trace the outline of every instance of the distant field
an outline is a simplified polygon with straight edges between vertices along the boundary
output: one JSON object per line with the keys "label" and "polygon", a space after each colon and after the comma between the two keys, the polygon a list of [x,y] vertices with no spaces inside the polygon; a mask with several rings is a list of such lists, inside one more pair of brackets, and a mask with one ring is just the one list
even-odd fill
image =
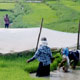
{"label": "distant field", "polygon": [[0,0],[0,2],[11,2],[22,1],[27,1],[25,0]]}
{"label": "distant field", "polygon": [[[10,27],[13,28],[20,28],[35,27],[39,27],[41,22],[41,19],[44,18],[44,22],[43,27],[45,27],[51,29],[62,31],[67,32],[77,32],[78,30],[79,21],[80,17],[80,1],[78,0],[53,0],[55,1],[49,0],[45,0],[45,2],[41,3],[24,3],[20,2],[16,3],[0,3],[0,23],[0,27],[4,27],[4,23],[3,18],[6,13],[9,14],[11,24]],[[2,9],[5,11],[1,11]],[[6,8],[6,12],[5,10]]]}
{"label": "distant field", "polygon": [[25,24],[29,24],[34,27],[34,26],[38,26],[36,27],[40,26],[41,20],[43,17],[44,19],[44,24],[48,24],[54,22],[58,21],[57,20],[56,11],[51,9],[50,7],[42,3],[37,3],[39,4],[35,3],[30,3],[29,5],[31,9],[31,12],[30,13],[26,15],[26,13],[23,17],[23,22],[25,22]]}
{"label": "distant field", "polygon": [[80,17],[80,10],[76,8],[79,7],[80,7],[79,3],[80,4],[79,2],[75,2],[67,0],[66,1],[62,0],[60,1],[50,1],[45,3],[52,8],[52,9],[56,11],[57,14],[56,14],[58,17],[59,18],[57,22],[54,23],[54,22],[47,25],[46,24],[47,28],[50,26],[50,28],[57,30],[63,31],[66,32],[64,31],[69,32],[77,32],[78,28],[79,21]]}
{"label": "distant field", "polygon": [[3,29],[4,25],[4,18],[5,14],[7,14],[11,15],[13,13],[11,12],[15,7],[15,3],[0,3],[0,27],[2,27]]}
{"label": "distant field", "polygon": [[0,3],[0,9],[13,9],[15,7],[15,3]]}

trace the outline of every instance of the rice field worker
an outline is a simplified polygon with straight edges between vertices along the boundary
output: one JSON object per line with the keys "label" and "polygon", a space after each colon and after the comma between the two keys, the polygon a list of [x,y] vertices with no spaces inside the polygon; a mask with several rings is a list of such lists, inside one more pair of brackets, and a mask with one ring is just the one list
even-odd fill
{"label": "rice field worker", "polygon": [[61,49],[62,59],[61,63],[59,64],[59,68],[62,67],[63,67],[63,71],[66,72],[68,72],[68,69],[70,65],[69,56],[68,58],[69,52],[69,51],[68,47]]}
{"label": "rice field worker", "polygon": [[73,70],[74,69],[75,69],[80,59],[80,54],[79,50],[72,50],[74,51],[70,51],[69,54],[70,64]]}
{"label": "rice field worker", "polygon": [[27,60],[27,64],[28,63],[36,59],[38,59],[39,63],[39,65],[37,71],[36,76],[41,77],[45,76],[49,76],[50,74],[50,69],[51,59],[54,59],[52,55],[52,53],[50,49],[47,45],[48,45],[47,40],[44,36],[42,39],[41,37],[41,41],[42,43],[38,49],[35,53],[33,57],[31,59]]}

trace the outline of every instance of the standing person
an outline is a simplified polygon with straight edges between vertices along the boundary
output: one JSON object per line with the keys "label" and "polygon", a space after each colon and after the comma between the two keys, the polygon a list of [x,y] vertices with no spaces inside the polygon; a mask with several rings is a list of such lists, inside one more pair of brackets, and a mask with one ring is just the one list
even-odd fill
{"label": "standing person", "polygon": [[5,28],[9,28],[9,23],[10,25],[8,14],[6,14],[5,18],[4,16]]}
{"label": "standing person", "polygon": [[47,45],[47,40],[44,36],[41,40],[42,43],[39,48],[36,52],[35,54],[31,59],[27,60],[27,64],[28,63],[36,59],[39,59],[37,60],[41,63],[39,63],[39,67],[38,67],[36,76],[40,77],[45,76],[49,76],[50,74],[50,67],[51,59],[54,59],[52,55],[52,53],[50,49]]}

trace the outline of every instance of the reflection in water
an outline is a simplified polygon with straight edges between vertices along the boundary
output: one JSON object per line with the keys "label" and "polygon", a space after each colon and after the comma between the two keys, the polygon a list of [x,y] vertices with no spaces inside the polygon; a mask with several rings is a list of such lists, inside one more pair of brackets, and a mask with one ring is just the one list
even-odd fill
{"label": "reflection in water", "polygon": [[51,76],[50,76],[49,80],[80,80],[80,71],[78,70],[73,70],[75,71],[71,71],[67,73],[66,73],[59,71],[51,72]]}
{"label": "reflection in water", "polygon": [[[45,80],[80,80],[80,70],[69,70],[69,72],[65,73],[61,71],[55,70],[57,71],[51,72],[49,77],[42,77],[47,79]],[[31,74],[32,77],[35,77],[35,74]]]}

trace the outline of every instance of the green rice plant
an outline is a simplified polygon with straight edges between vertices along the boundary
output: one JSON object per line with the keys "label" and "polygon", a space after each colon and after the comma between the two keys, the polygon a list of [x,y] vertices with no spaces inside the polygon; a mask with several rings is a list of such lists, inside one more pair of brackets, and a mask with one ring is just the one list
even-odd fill
{"label": "green rice plant", "polygon": [[80,0],[74,1],[76,0],[65,0],[67,1],[63,0],[45,0],[45,2],[43,3],[26,3],[22,2],[19,0],[16,4],[15,2],[13,3],[0,3],[0,26],[1,28],[4,27],[4,18],[5,14],[8,14],[10,19],[10,28],[20,28],[35,27],[39,27],[41,23],[41,19],[44,18],[43,27],[49,28],[50,29],[62,31],[67,32],[76,32],[78,31],[78,27],[80,16],[80,9],[79,11],[80,5]]}
{"label": "green rice plant", "polygon": [[74,10],[79,11],[80,13],[80,3],[76,1],[75,3],[75,1],[67,0],[66,1],[62,0],[62,4],[63,4],[68,7],[73,9]]}
{"label": "green rice plant", "polygon": [[3,80],[46,80],[44,79],[36,78],[32,78],[28,73],[21,69],[16,67],[17,68],[12,68],[14,67],[7,69],[9,68],[0,68],[0,79]]}
{"label": "green rice plant", "polygon": [[[46,6],[47,5],[51,8],[56,11],[56,16],[57,14],[58,20],[55,22],[50,23],[46,25],[44,25],[48,28],[49,28],[61,31],[68,32],[77,32],[78,31],[78,27],[80,15],[80,12],[74,9],[73,9],[77,4],[79,4],[80,3],[76,3],[76,5],[75,4],[73,8],[71,8],[65,5],[70,5],[68,4],[69,2],[70,1],[65,0],[67,1],[61,0],[59,2],[57,1],[52,1],[46,2]],[[72,4],[75,2],[70,3]],[[79,6],[80,5],[78,5],[78,6]],[[74,13],[74,14],[73,15],[73,13]],[[67,2],[68,2],[68,3],[67,3]]]}
{"label": "green rice plant", "polygon": [[[34,54],[34,52],[29,52],[25,51],[23,52],[11,54],[8,54],[4,55],[0,54],[0,80],[46,80],[42,78],[32,78],[29,73],[32,73],[37,71],[38,66],[39,62],[36,60],[30,63],[26,63],[26,59],[27,60],[33,56]],[[62,58],[59,52],[55,53],[57,52],[53,52],[53,56],[55,57],[58,56],[58,59],[57,57],[51,65],[50,68],[51,71],[56,70],[58,65]]]}
{"label": "green rice plant", "polygon": [[57,69],[58,63],[56,61],[52,61],[54,62],[50,65],[50,70],[52,71]]}
{"label": "green rice plant", "polygon": [[[0,55],[0,80],[27,80],[25,79],[32,80],[40,80],[38,79],[42,80],[46,80],[44,79],[40,78],[42,79],[38,78],[33,78],[28,74],[31,73],[36,72],[38,67],[39,62],[36,60],[30,63],[26,63],[26,59],[27,60],[33,56],[34,54],[34,52],[29,52],[23,51],[25,52],[16,53],[12,54]],[[57,69],[57,64],[58,64],[56,60],[51,64],[51,70]],[[55,56],[60,56],[60,55],[55,53],[54,57]]]}
{"label": "green rice plant", "polygon": [[55,22],[57,20],[56,13],[56,12],[44,4],[42,3],[37,3],[39,4],[35,3],[29,3],[29,5],[31,8],[31,12],[28,14],[23,16],[23,21],[24,23],[29,25],[30,23],[32,27],[35,25],[35,27],[38,26],[40,26],[41,19],[44,18],[44,24],[49,24],[47,23]]}
{"label": "green rice plant", "polygon": [[1,4],[2,2],[5,3],[10,3],[13,2],[11,3],[16,2],[23,2],[28,0],[0,0]]}
{"label": "green rice plant", "polygon": [[0,3],[0,9],[6,9],[11,10],[15,7],[15,3]]}
{"label": "green rice plant", "polygon": [[62,55],[61,57],[60,53],[54,53],[56,54],[53,53],[54,58],[55,57],[59,57],[57,58],[55,58],[55,59],[51,65],[50,68],[51,72],[53,70],[56,70],[58,65],[61,61],[62,59]]}

